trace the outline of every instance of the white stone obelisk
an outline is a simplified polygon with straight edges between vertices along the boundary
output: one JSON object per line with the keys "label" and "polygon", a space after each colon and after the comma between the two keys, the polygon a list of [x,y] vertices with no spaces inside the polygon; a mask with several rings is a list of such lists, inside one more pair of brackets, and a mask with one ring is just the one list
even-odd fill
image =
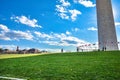
{"label": "white stone obelisk", "polygon": [[115,25],[114,21],[112,8],[111,1],[112,0],[96,0],[97,14],[97,19],[98,29],[98,33],[99,47],[100,50],[108,50],[106,51],[111,50],[118,50],[118,46],[116,34]]}

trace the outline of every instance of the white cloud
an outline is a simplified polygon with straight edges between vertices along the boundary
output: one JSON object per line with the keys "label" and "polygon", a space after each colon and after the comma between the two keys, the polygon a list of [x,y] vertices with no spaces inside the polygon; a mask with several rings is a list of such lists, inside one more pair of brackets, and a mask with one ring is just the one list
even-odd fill
{"label": "white cloud", "polygon": [[62,33],[61,34],[53,33],[52,32],[51,36],[54,36],[52,37],[60,39],[66,37],[66,34]]}
{"label": "white cloud", "polygon": [[93,1],[87,0],[74,0],[75,3],[78,3],[86,7],[95,7],[97,5],[92,2]]}
{"label": "white cloud", "polygon": [[56,5],[56,10],[59,12],[64,13],[68,11],[64,8],[64,7],[60,5]]}
{"label": "white cloud", "polygon": [[67,13],[67,7],[71,5],[68,1],[63,0],[59,0],[59,3],[61,4],[57,5],[56,6],[56,11],[60,12],[61,13],[65,13],[63,14]]}
{"label": "white cloud", "polygon": [[0,29],[7,32],[8,31],[10,30],[7,28],[8,27],[2,24],[0,24]]}
{"label": "white cloud", "polygon": [[48,34],[35,31],[34,33],[37,37],[43,39],[41,38],[48,40],[57,40],[66,36],[66,35],[62,33],[60,34],[52,33]]}
{"label": "white cloud", "polygon": [[32,40],[33,38],[33,37],[30,32],[17,31],[13,31],[15,30],[5,33],[6,36],[11,38],[12,39],[17,40],[21,39]]}
{"label": "white cloud", "polygon": [[61,2],[62,6],[66,6],[65,7],[72,5],[67,1],[63,0],[58,0]]}
{"label": "white cloud", "polygon": [[[86,41],[82,40],[79,39],[70,35],[67,35],[71,33],[66,31],[65,35],[64,33],[59,34],[55,33],[52,33],[48,35],[48,34],[38,32],[34,32],[35,34],[39,36],[39,41],[40,39],[39,43],[42,43],[50,45],[59,46],[75,46],[75,47],[81,44],[83,44],[88,43]],[[45,36],[45,37],[42,36],[46,35]],[[44,38],[44,40],[41,39]],[[67,34],[66,35],[66,33],[67,33]]]}
{"label": "white cloud", "polygon": [[0,39],[7,40],[15,40],[24,39],[29,40],[33,40],[33,35],[32,37],[31,33],[27,32],[17,31],[12,30],[7,32],[2,32],[0,35]]}
{"label": "white cloud", "polygon": [[88,29],[88,30],[95,31],[97,31],[97,28],[95,27],[91,27],[89,28]]}
{"label": "white cloud", "polygon": [[[8,27],[4,25],[6,28],[5,29],[1,31],[0,35],[0,39],[5,40],[15,40],[24,39],[29,40],[33,40],[33,38],[32,34],[28,31],[25,32],[21,31],[11,30],[7,28]],[[7,31],[3,31],[6,29],[7,29]]]}
{"label": "white cloud", "polygon": [[77,17],[77,15],[83,14],[81,12],[75,9],[73,10],[69,10],[70,14],[71,12],[71,17],[72,21],[75,21]]}
{"label": "white cloud", "polygon": [[63,13],[59,13],[58,15],[63,19],[69,19],[69,16],[67,14]]}
{"label": "white cloud", "polygon": [[40,38],[46,38],[48,40],[54,37],[52,37],[52,36],[47,34],[35,31],[34,33]]}
{"label": "white cloud", "polygon": [[0,48],[12,50],[15,50],[17,46],[13,45],[13,44],[9,45],[0,45]]}
{"label": "white cloud", "polygon": [[[76,47],[82,45],[89,44],[89,42],[85,41],[71,35],[70,36],[71,32],[67,31],[64,33],[60,33],[59,34],[57,33],[50,32],[52,33],[48,34],[41,32],[35,31],[34,34],[35,36],[32,35],[30,31],[23,32],[23,31],[10,30],[6,32],[3,30],[2,30],[0,34],[0,39],[5,40],[18,40],[22,39],[27,40],[33,40],[38,42],[41,43],[54,46],[59,46],[62,47],[62,46],[66,47],[64,46],[69,47],[69,46]],[[77,28],[76,29],[77,31]]]}
{"label": "white cloud", "polygon": [[77,28],[72,28],[72,29],[73,32],[77,32],[81,29]]}
{"label": "white cloud", "polygon": [[42,33],[36,31],[34,32],[38,37],[42,37]]}
{"label": "white cloud", "polygon": [[50,45],[55,45],[60,46],[61,44],[60,45],[58,41],[49,41],[45,40],[47,41],[39,41],[39,43],[42,43]]}
{"label": "white cloud", "polygon": [[0,39],[3,40],[12,40],[10,38],[4,35],[4,33],[0,34]]}
{"label": "white cloud", "polygon": [[[63,2],[61,5],[56,5],[56,11],[58,12],[58,16],[62,18],[63,19],[69,19],[69,16],[66,14],[68,13],[67,6],[63,6]],[[65,0],[61,0],[61,2],[63,1]]]}
{"label": "white cloud", "polygon": [[56,5],[56,9],[58,16],[62,18],[63,19],[69,20],[70,19],[73,21],[75,21],[78,15],[82,13],[81,12],[75,9],[71,10],[68,8],[71,4],[70,3],[70,2],[63,0],[59,0],[59,5]]}
{"label": "white cloud", "polygon": [[115,22],[115,26],[120,26],[120,22]]}
{"label": "white cloud", "polygon": [[75,32],[79,31],[79,28],[75,28]]}
{"label": "white cloud", "polygon": [[66,34],[69,35],[72,33],[68,31],[67,32],[66,30]]}
{"label": "white cloud", "polygon": [[39,22],[35,19],[34,19],[30,20],[32,19],[25,17],[27,16],[13,16],[10,18],[16,22],[24,24],[31,27],[38,27],[42,28],[42,26],[38,25],[37,22]]}

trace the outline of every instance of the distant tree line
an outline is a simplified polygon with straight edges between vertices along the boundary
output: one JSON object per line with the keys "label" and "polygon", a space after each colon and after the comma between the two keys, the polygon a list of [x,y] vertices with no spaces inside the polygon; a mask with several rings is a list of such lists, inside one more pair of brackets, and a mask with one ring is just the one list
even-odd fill
{"label": "distant tree line", "polygon": [[12,50],[0,48],[0,53],[3,54],[21,54],[34,53],[47,53],[47,51],[43,50],[41,51],[37,49],[33,48],[26,50],[28,49],[19,50],[18,46],[16,50]]}

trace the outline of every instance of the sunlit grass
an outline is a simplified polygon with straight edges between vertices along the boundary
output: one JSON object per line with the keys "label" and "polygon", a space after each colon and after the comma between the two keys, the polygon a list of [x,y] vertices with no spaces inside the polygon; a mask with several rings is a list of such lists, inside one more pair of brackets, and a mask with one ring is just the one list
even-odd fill
{"label": "sunlit grass", "polygon": [[0,59],[0,76],[16,77],[31,80],[119,80],[120,78],[120,52],[118,51],[114,51],[112,52],[93,52],[75,53],[68,53],[52,54],[42,55],[26,57],[18,58],[4,59]]}
{"label": "sunlit grass", "polygon": [[42,54],[0,54],[0,59],[11,58],[24,57],[33,56],[40,55]]}

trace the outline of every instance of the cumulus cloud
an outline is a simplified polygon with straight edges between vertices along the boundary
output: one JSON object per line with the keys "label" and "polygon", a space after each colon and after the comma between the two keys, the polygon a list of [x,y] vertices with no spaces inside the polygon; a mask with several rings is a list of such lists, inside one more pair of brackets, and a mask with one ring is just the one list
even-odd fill
{"label": "cumulus cloud", "polygon": [[59,3],[61,4],[57,5],[56,6],[56,11],[58,12],[58,16],[62,18],[63,19],[69,19],[69,16],[67,14],[68,12],[67,7],[71,5],[70,4],[68,1],[63,0],[59,0]]}
{"label": "cumulus cloud", "polygon": [[68,20],[69,18],[69,16],[67,14],[63,13],[59,13],[58,15],[63,19],[64,19]]}
{"label": "cumulus cloud", "polygon": [[0,29],[6,32],[10,30],[7,28],[8,27],[2,24],[0,24]]}
{"label": "cumulus cloud", "polygon": [[86,7],[95,7],[97,5],[92,2],[93,1],[87,0],[74,0],[75,3],[78,3]]}
{"label": "cumulus cloud", "polygon": [[37,35],[37,37],[42,38],[46,38],[48,40],[54,37],[52,37],[52,36],[47,34],[36,31],[33,33]]}
{"label": "cumulus cloud", "polygon": [[41,28],[43,27],[37,24],[38,21],[35,19],[31,19],[25,16],[13,16],[10,18],[16,22],[27,25],[28,26],[33,27],[37,27]]}
{"label": "cumulus cloud", "polygon": [[82,14],[81,12],[75,9],[71,10],[68,11],[71,13],[71,17],[72,21],[75,21],[77,17],[77,15]]}
{"label": "cumulus cloud", "polygon": [[[33,40],[33,36],[32,35],[29,31],[24,32],[22,31],[11,30],[7,28],[8,27],[4,25],[5,29],[2,30],[0,34],[0,39],[5,40],[15,40],[24,39],[29,40]],[[7,30],[7,31],[4,30],[8,29]]]}
{"label": "cumulus cloud", "polygon": [[4,36],[8,37],[13,40],[17,40],[21,39],[32,40],[33,38],[33,37],[30,32],[17,31],[13,31],[15,30],[4,33]]}
{"label": "cumulus cloud", "polygon": [[95,27],[91,27],[89,28],[88,29],[88,30],[92,31],[96,31],[99,30]]}
{"label": "cumulus cloud", "polygon": [[0,39],[3,40],[12,40],[10,38],[4,35],[4,33],[0,33]]}
{"label": "cumulus cloud", "polygon": [[88,42],[80,39],[71,35],[70,36],[71,32],[67,31],[65,33],[61,33],[57,34],[59,33],[55,33],[51,32],[50,34],[43,33],[45,32],[40,32],[36,31],[31,33],[32,32],[28,31],[25,32],[17,30],[16,32],[16,30],[12,30],[8,29],[7,25],[6,28],[7,29],[9,30],[7,31],[6,32],[4,28],[1,29],[0,35],[0,39],[3,40],[22,40],[20,39],[29,40],[33,40],[39,43],[50,45],[55,46],[61,46],[59,47],[66,46],[66,47],[71,46],[76,47],[82,45],[89,44]]}
{"label": "cumulus cloud", "polygon": [[71,4],[67,1],[64,0],[60,0],[60,1],[62,4],[62,6],[70,6]]}
{"label": "cumulus cloud", "polygon": [[64,13],[68,11],[64,8],[64,7],[60,5],[56,5],[57,10],[56,8],[56,10],[59,12]]}
{"label": "cumulus cloud", "polygon": [[66,34],[69,35],[72,33],[68,31],[67,32],[66,30]]}
{"label": "cumulus cloud", "polygon": [[[59,0],[58,3],[60,3],[56,5],[56,9],[58,16],[62,18],[63,19],[75,21],[77,18],[77,16],[82,14],[82,12],[80,12],[80,11],[75,9],[71,9],[71,7],[69,6],[71,6],[70,2],[63,0]],[[94,7],[97,5],[92,2],[93,1],[87,0],[74,0],[74,3],[78,3],[86,7]]]}
{"label": "cumulus cloud", "polygon": [[[83,44],[88,43],[86,41],[79,39],[70,35],[67,35],[71,33],[66,31],[65,35],[64,33],[56,34],[58,33],[53,33],[47,34],[39,32],[33,32],[37,35],[35,36],[39,36],[39,41],[40,39],[39,43],[42,43],[50,45],[59,46],[75,46],[75,47],[81,44]],[[66,35],[66,33],[67,33],[67,34]],[[43,39],[45,40],[42,40]]]}
{"label": "cumulus cloud", "polygon": [[67,36],[61,39],[61,41],[67,45],[78,46],[79,43],[84,43],[86,41],[84,41],[72,36]]}
{"label": "cumulus cloud", "polygon": [[59,5],[56,5],[56,9],[58,16],[62,18],[63,19],[69,20],[70,19],[73,21],[75,21],[78,15],[82,14],[81,13],[79,10],[73,9],[70,10],[68,7],[70,7],[71,3],[70,5],[70,2],[63,0],[59,0]]}
{"label": "cumulus cloud", "polygon": [[33,35],[32,37],[31,33],[28,32],[16,31],[13,30],[12,32],[12,30],[7,32],[2,32],[0,35],[0,39],[7,40],[17,40],[21,39],[32,40],[33,39]]}

